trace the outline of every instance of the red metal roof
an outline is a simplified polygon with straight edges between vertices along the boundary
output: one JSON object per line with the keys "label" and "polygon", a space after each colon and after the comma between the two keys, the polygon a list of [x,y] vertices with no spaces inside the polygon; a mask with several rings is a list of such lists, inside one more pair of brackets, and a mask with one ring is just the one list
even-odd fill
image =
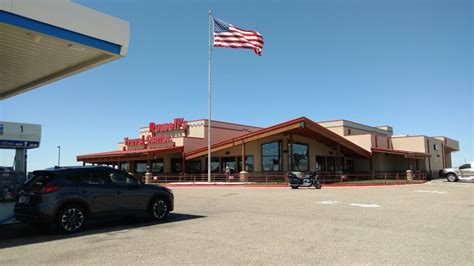
{"label": "red metal roof", "polygon": [[[213,149],[227,144],[234,143],[254,137],[256,137],[297,123],[303,123],[302,128],[326,137],[332,141],[339,143],[344,147],[355,152],[360,155],[367,158],[371,156],[370,152],[363,149],[363,148],[339,135],[329,130],[315,122],[305,117],[300,117],[273,126],[261,129],[238,137],[232,138],[226,140],[212,145]],[[120,151],[113,151],[89,154],[81,155],[77,156],[77,160],[80,161],[91,159],[116,157],[129,156],[143,154],[161,154],[183,152],[184,148],[182,147],[173,147],[171,148],[147,149]],[[397,154],[401,155],[425,157],[429,157],[431,155],[427,153],[413,152],[409,151],[380,148],[372,148],[372,152]],[[186,157],[205,151],[207,151],[207,147],[203,147],[186,153]],[[304,124],[311,126],[312,129],[306,128]]]}
{"label": "red metal roof", "polygon": [[168,148],[146,149],[130,150],[122,151],[120,150],[116,151],[102,152],[98,153],[86,154],[77,156],[77,161],[81,161],[87,159],[95,158],[112,157],[117,157],[130,155],[143,154],[155,154],[170,153],[181,152],[183,151],[183,147],[170,147],[172,148]]}
{"label": "red metal roof", "polygon": [[[370,157],[370,152],[365,150],[361,147],[353,143],[341,136],[329,130],[315,122],[305,117],[301,117],[291,120],[269,127],[259,130],[237,137],[226,140],[212,145],[211,148],[214,149],[226,144],[235,143],[253,137],[265,134],[284,127],[290,125],[298,123],[306,123],[317,129],[325,135],[330,139],[337,142],[346,147],[365,157]],[[186,158],[193,155],[207,150],[207,147],[203,147],[186,153]]]}
{"label": "red metal roof", "polygon": [[[260,135],[267,132],[271,131],[274,129],[295,123],[302,122],[304,121],[305,117],[301,117],[289,121],[259,130],[237,137],[233,138],[211,145],[211,149],[214,148],[219,147],[219,146],[245,139],[253,136]],[[200,148],[186,153],[186,157],[187,156],[203,151],[205,151],[208,149],[207,146],[206,147]]]}

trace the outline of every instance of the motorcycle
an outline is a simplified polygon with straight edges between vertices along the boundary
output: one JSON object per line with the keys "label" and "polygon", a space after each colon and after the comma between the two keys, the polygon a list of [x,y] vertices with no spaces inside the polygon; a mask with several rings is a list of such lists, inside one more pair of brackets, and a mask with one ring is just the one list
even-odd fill
{"label": "motorcycle", "polygon": [[291,188],[293,189],[297,189],[300,187],[310,187],[314,186],[317,189],[321,189],[321,183],[319,182],[317,174],[314,172],[310,171],[303,174],[302,172],[288,172],[289,183]]}

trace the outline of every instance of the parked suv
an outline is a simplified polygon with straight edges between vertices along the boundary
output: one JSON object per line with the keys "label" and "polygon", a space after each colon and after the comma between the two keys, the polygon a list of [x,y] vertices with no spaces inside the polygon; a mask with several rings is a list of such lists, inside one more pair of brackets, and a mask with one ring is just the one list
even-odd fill
{"label": "parked suv", "polygon": [[474,162],[469,162],[471,163],[466,163],[458,167],[452,168],[443,169],[441,174],[444,178],[445,176],[449,182],[464,181],[474,181]]}
{"label": "parked suv", "polygon": [[134,216],[142,214],[146,214],[157,220],[163,220],[174,207],[174,197],[171,190],[160,186],[143,184],[132,176],[122,171],[108,167],[96,166],[84,166],[82,167],[59,167],[33,172],[33,177],[25,183],[19,194],[14,210],[15,218],[21,222],[38,225],[53,225],[59,230],[65,233],[72,233],[81,230],[89,220],[117,216]]}

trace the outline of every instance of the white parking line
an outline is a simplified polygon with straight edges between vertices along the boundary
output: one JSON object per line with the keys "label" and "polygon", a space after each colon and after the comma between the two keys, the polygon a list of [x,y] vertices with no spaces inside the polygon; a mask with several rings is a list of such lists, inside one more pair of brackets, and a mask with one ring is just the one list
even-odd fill
{"label": "white parking line", "polygon": [[472,187],[472,185],[467,183],[462,184],[462,183],[458,184],[448,184],[448,186],[457,187]]}
{"label": "white parking line", "polygon": [[325,205],[337,204],[338,202],[339,201],[326,200],[328,201],[315,202],[317,203]]}
{"label": "white parking line", "polygon": [[441,194],[446,194],[449,192],[443,191],[439,191],[435,190],[431,191],[425,190],[414,190],[414,192],[421,193],[426,193]]}
{"label": "white parking line", "polygon": [[362,204],[356,203],[352,203],[348,205],[353,206],[354,206],[366,208],[376,208],[380,207],[379,205],[375,204]]}

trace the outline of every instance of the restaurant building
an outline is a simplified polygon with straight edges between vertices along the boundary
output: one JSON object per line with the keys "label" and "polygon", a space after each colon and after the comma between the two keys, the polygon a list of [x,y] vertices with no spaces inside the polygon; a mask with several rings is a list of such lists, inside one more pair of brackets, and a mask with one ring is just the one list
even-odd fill
{"label": "restaurant building", "polygon": [[[389,126],[369,126],[346,120],[315,122],[305,117],[301,117],[269,127],[263,128],[219,121],[211,121],[211,173],[223,173],[227,167],[236,172],[244,170],[252,174],[265,173],[283,173],[287,171],[304,171],[313,170],[323,172],[349,173],[424,171],[437,177],[439,169],[451,167],[451,153],[459,150],[459,142],[444,136],[432,137],[421,135],[412,136],[406,135],[393,135],[393,129]],[[81,155],[77,156],[77,160],[85,163],[110,165],[134,174],[141,175],[149,171],[156,176],[169,174],[182,175],[207,173],[207,133],[208,121],[204,119],[188,121],[182,118],[177,118],[170,122],[161,124],[152,122],[146,127],[140,128],[138,138],[124,138],[118,145],[117,150],[113,151]]]}

